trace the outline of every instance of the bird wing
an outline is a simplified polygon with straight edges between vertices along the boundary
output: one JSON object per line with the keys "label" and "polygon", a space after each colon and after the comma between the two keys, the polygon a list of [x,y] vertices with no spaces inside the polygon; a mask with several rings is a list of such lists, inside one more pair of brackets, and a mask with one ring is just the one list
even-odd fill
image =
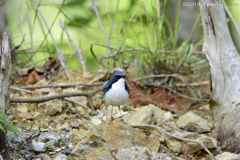
{"label": "bird wing", "polygon": [[127,84],[126,83],[125,81],[125,88],[129,94],[129,88]]}
{"label": "bird wing", "polygon": [[111,88],[112,84],[110,81],[108,81],[104,88],[104,96],[106,92]]}

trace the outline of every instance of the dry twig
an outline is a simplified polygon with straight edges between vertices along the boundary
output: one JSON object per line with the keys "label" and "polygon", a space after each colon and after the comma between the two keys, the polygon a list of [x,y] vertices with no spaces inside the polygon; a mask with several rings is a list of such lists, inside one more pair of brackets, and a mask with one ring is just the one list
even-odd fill
{"label": "dry twig", "polygon": [[205,141],[202,141],[192,140],[180,137],[172,134],[166,131],[162,128],[152,125],[134,125],[136,124],[130,126],[135,127],[148,127],[152,128],[157,129],[161,132],[167,135],[176,139],[178,139],[184,141],[196,143],[202,146],[205,151],[215,160],[217,160],[214,156],[206,147],[203,142]]}
{"label": "dry twig", "polygon": [[23,98],[10,98],[10,103],[40,103],[48,101],[55,99],[59,99],[67,97],[80,96],[84,96],[88,98],[88,102],[92,110],[95,111],[95,110],[92,104],[92,96],[93,96],[100,91],[103,90],[104,86],[104,85],[92,91],[88,92],[72,93],[65,93],[52,96],[39,98],[29,98],[31,99]]}
{"label": "dry twig", "polygon": [[[66,28],[62,22],[61,21],[60,19],[59,21],[61,27],[65,32],[74,51],[74,53],[75,53],[77,57],[79,62],[81,63],[84,73],[86,72],[86,66],[84,61],[83,58],[80,47],[80,44],[78,48],[79,48],[78,51],[74,45],[72,40]],[[74,54],[67,60],[67,61],[72,58]]]}
{"label": "dry twig", "polygon": [[38,11],[38,12],[40,15],[46,27],[49,31],[49,33],[51,37],[54,44],[55,48],[56,49],[59,60],[60,61],[62,66],[65,70],[67,75],[70,80],[73,80],[73,77],[66,63],[63,55],[61,49],[60,51],[55,40],[50,30],[50,29],[47,24],[37,4],[36,0],[33,0],[33,2]]}
{"label": "dry twig", "polygon": [[[96,6],[94,2],[94,0],[90,0],[92,4],[94,10],[98,19],[100,25],[103,33],[107,42],[109,48],[110,46],[111,48],[111,45],[107,35],[102,24],[98,11]],[[108,69],[109,64],[109,60],[107,59],[106,69]],[[109,56],[109,49],[107,49],[107,56]]]}

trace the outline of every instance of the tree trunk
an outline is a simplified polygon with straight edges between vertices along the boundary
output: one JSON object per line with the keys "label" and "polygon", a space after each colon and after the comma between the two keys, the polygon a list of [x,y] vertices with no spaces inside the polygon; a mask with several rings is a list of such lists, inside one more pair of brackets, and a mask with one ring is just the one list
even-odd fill
{"label": "tree trunk", "polygon": [[[240,58],[235,46],[232,40],[227,23],[226,17],[223,6],[221,6],[222,2],[221,0],[200,0],[201,5],[200,6],[201,13],[204,33],[204,37],[203,52],[205,53],[210,65],[210,70],[212,85],[212,95],[209,101],[212,112],[214,116],[214,134],[220,145],[223,150],[234,152],[239,152],[240,150],[240,93]],[[205,4],[216,5],[214,6],[208,6]]]}
{"label": "tree trunk", "polygon": [[[8,107],[9,103],[9,93],[10,85],[11,67],[11,60],[10,49],[9,45],[8,38],[7,34],[4,31],[1,50],[0,73],[0,110],[4,112],[5,112]],[[4,155],[3,159],[8,159],[7,155],[7,151],[6,142],[5,132],[1,131],[0,132],[0,153]]]}

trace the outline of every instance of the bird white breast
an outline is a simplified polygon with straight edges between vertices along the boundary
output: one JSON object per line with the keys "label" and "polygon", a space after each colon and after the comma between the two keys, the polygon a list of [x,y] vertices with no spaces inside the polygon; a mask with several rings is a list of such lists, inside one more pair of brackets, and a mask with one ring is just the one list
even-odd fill
{"label": "bird white breast", "polygon": [[111,89],[108,90],[105,94],[104,99],[107,104],[115,106],[119,106],[124,104],[127,103],[127,102],[129,98],[129,94],[125,89],[125,80],[126,79],[122,78],[117,81],[118,82],[113,83]]}

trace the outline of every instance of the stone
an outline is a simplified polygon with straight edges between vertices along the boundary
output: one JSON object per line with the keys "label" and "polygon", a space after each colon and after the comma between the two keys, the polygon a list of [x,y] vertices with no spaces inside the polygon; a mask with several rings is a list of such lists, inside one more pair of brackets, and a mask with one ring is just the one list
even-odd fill
{"label": "stone", "polygon": [[54,145],[57,145],[59,140],[60,140],[60,137],[59,136],[55,131],[51,130],[50,131],[42,133],[41,134],[38,138],[39,143],[40,142],[44,142],[44,143],[48,142]]}
{"label": "stone", "polygon": [[20,105],[17,107],[17,111],[26,113],[27,111],[28,113],[28,107],[25,105]]}
{"label": "stone", "polygon": [[120,160],[120,159],[123,160],[156,160],[166,159],[167,160],[174,160],[176,159],[175,156],[171,155],[158,153],[148,148],[140,146],[136,146],[136,147],[127,148],[119,149],[118,153],[116,154],[116,158]]}
{"label": "stone", "polygon": [[65,152],[65,154],[71,154],[73,148],[68,148]]}
{"label": "stone", "polygon": [[32,140],[32,145],[35,152],[45,152],[46,150],[45,143],[41,142],[38,142],[34,140]]}
{"label": "stone", "polygon": [[102,121],[101,120],[97,118],[93,118],[92,120],[91,118],[91,122],[95,125],[98,125],[102,123]]}
{"label": "stone", "polygon": [[41,160],[51,160],[51,158],[46,154],[41,154],[40,153],[39,158],[41,158]]}
{"label": "stone", "polygon": [[155,106],[151,104],[150,105],[141,107],[135,109],[136,111],[126,115],[123,117],[124,121],[128,124],[157,124],[162,121],[157,118],[164,118],[164,116],[166,112]]}
{"label": "stone", "polygon": [[86,109],[80,106],[81,107],[78,107],[76,108],[80,115],[85,115],[85,116],[91,112],[91,109],[88,108]]}
{"label": "stone", "polygon": [[228,152],[224,152],[220,154],[218,154],[215,158],[218,160],[233,160],[234,159],[235,160],[240,159],[240,154],[236,154]]}
{"label": "stone", "polygon": [[206,120],[203,119],[199,116],[190,111],[188,112],[179,118],[177,122],[178,127],[183,129],[187,131],[203,133],[204,132],[208,132],[212,129],[211,128]]}
{"label": "stone", "polygon": [[[158,134],[154,137],[147,136],[143,131],[137,128],[134,128],[129,125],[124,124],[121,120],[114,120],[108,127],[108,123],[102,123],[97,126],[93,124],[86,120],[83,120],[80,131],[86,133],[81,139],[74,147],[71,153],[73,155],[79,156],[81,157],[85,155],[85,158],[89,160],[101,159],[105,160],[110,155],[111,158],[111,153],[109,152],[109,148],[113,149],[115,154],[119,150],[123,148],[127,148],[139,146],[141,147],[145,147],[157,153],[160,146],[159,138]],[[75,134],[73,133],[72,137]]]}
{"label": "stone", "polygon": [[78,124],[77,120],[73,119],[74,120],[71,120],[70,126],[75,128],[79,128],[79,122]]}
{"label": "stone", "polygon": [[54,160],[68,160],[67,156],[63,154],[61,154],[57,156]]}
{"label": "stone", "polygon": [[67,122],[63,123],[65,124],[57,124],[57,127],[56,125],[57,130],[63,129],[61,130],[63,130],[68,128],[69,126]]}
{"label": "stone", "polygon": [[[180,141],[175,139],[169,138],[166,141],[167,145],[169,149],[175,153],[182,153],[182,149],[186,150],[188,154],[196,153],[202,149],[203,149],[201,145],[197,143],[184,141]],[[210,149],[215,148],[216,145],[217,147],[217,141],[214,139],[210,137],[204,136],[206,135],[201,135],[201,136],[196,132],[180,132],[176,131],[173,135],[183,138],[189,139],[191,140],[204,141],[204,145],[208,148]]]}
{"label": "stone", "polygon": [[46,93],[55,92],[50,88],[41,88],[34,91],[36,91],[37,92],[42,93]]}
{"label": "stone", "polygon": [[22,113],[18,114],[18,118],[19,117],[26,120],[31,120],[37,118],[40,114],[40,112],[35,112],[31,113]]}

